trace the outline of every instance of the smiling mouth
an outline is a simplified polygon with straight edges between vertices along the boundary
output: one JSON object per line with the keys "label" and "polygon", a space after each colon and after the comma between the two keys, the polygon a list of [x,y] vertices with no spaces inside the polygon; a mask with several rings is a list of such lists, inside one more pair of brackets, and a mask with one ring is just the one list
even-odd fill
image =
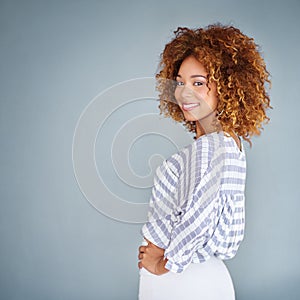
{"label": "smiling mouth", "polygon": [[182,109],[185,111],[189,111],[194,109],[198,107],[199,106],[201,105],[198,103],[185,103],[187,104],[182,104]]}

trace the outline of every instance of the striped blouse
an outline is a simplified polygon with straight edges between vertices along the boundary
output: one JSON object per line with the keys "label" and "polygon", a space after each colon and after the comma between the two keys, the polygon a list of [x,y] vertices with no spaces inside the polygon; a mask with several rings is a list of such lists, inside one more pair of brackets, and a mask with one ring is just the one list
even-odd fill
{"label": "striped blouse", "polygon": [[246,176],[246,160],[244,150],[240,151],[232,137],[226,135],[222,132],[214,132],[200,137],[191,144],[187,146],[164,161],[156,170],[149,206],[148,220],[141,229],[144,237],[159,247],[165,249],[165,256],[168,260],[165,267],[174,273],[180,273],[191,263],[200,263],[208,260],[212,255],[222,259],[229,259],[235,255],[244,235],[245,214],[244,209],[244,192]]}

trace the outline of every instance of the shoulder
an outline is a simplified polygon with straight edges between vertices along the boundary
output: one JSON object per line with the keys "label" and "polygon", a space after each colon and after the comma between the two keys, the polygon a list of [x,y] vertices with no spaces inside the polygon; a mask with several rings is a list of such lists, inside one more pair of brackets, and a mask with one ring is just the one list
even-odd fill
{"label": "shoulder", "polygon": [[163,162],[163,166],[173,172],[176,176],[180,176],[181,173],[186,169],[188,165],[199,163],[208,162],[213,157],[213,153],[222,145],[221,141],[224,140],[223,133],[212,133],[214,134],[209,134],[201,136],[196,140],[175,153]]}

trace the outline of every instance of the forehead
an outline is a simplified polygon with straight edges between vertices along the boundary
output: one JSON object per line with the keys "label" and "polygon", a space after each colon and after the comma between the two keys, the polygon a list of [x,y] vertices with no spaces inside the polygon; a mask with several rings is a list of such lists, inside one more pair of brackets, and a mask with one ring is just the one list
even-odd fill
{"label": "forehead", "polygon": [[197,60],[194,56],[190,56],[186,58],[185,58],[180,66],[178,73],[178,75],[184,76],[189,75],[187,76],[194,75],[198,75],[196,74],[203,75],[207,76],[207,72],[205,68],[201,62]]}

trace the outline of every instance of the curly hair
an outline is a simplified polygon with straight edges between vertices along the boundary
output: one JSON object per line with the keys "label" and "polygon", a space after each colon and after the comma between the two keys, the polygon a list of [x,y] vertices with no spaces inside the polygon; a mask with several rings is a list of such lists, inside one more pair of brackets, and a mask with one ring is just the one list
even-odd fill
{"label": "curly hair", "polygon": [[269,79],[270,75],[258,48],[253,39],[245,35],[238,29],[232,26],[226,26],[219,24],[213,24],[204,28],[194,29],[179,27],[174,32],[175,38],[165,46],[159,66],[159,71],[156,75],[160,103],[159,107],[162,114],[184,124],[190,132],[195,132],[195,121],[186,121],[184,116],[174,97],[175,86],[174,81],[178,73],[181,64],[185,58],[192,55],[204,66],[208,73],[207,82],[216,82],[218,97],[217,111],[221,112],[218,118],[224,132],[228,133],[233,132],[251,144],[250,139],[253,135],[260,135],[262,124],[269,121],[266,111],[270,107],[270,99],[267,90],[271,83]]}

